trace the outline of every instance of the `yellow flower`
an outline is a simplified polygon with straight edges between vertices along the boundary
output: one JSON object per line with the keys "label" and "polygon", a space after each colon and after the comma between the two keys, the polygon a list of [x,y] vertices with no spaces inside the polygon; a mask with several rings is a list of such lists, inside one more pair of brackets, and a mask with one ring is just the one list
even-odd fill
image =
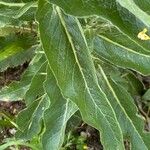
{"label": "yellow flower", "polygon": [[83,148],[84,150],[88,150],[88,146],[86,145],[84,145]]}
{"label": "yellow flower", "polygon": [[145,33],[148,31],[145,27],[143,30],[144,31],[139,32],[138,34],[138,38],[142,40],[150,40],[150,36],[149,36]]}

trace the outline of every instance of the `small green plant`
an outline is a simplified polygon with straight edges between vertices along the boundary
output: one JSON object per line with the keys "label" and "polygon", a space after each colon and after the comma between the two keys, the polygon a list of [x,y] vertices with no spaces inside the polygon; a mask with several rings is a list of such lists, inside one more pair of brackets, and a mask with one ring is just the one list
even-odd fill
{"label": "small green plant", "polygon": [[[16,66],[28,60],[31,60],[27,69],[23,75],[21,81],[11,83],[8,87],[4,87],[0,93],[0,100],[9,101],[20,100],[24,100],[26,104],[26,108],[19,113],[16,120],[17,128],[17,132],[14,139],[25,142],[32,141],[35,137],[41,146],[35,148],[41,150],[60,150],[64,142],[65,133],[67,124],[78,110],[81,114],[81,117],[85,123],[95,128],[100,132],[101,141],[105,150],[125,150],[124,141],[128,141],[132,150],[150,150],[150,134],[144,130],[144,122],[149,123],[149,113],[143,116],[139,114],[142,108],[135,104],[144,102],[149,111],[148,99],[148,89],[142,82],[141,78],[150,74],[150,43],[149,39],[150,33],[150,3],[146,0],[139,1],[133,0],[93,0],[89,1],[85,0],[46,0],[32,1],[28,2],[24,0],[24,2],[11,2],[0,1],[1,14],[0,19],[0,44],[0,66],[2,66],[1,72],[8,67]],[[84,144],[84,140],[77,139],[76,143],[78,143],[79,150],[83,148]],[[4,149],[2,144],[1,149]]]}
{"label": "small green plant", "polygon": [[86,136],[79,135],[75,135],[71,130],[68,134],[66,134],[64,141],[64,143],[61,149],[62,150],[70,150],[74,148],[75,147],[77,149],[87,149],[86,146],[87,148],[86,141]]}

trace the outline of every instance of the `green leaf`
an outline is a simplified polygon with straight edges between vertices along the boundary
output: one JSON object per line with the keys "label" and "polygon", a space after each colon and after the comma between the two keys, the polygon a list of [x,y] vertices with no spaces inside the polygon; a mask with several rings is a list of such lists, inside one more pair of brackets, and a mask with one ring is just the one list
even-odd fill
{"label": "green leaf", "polygon": [[145,12],[150,15],[150,1],[148,0],[134,0],[135,4],[141,9]]}
{"label": "green leaf", "polygon": [[21,100],[23,99],[25,94],[29,88],[31,83],[32,77],[33,79],[34,75],[36,75],[38,71],[41,66],[46,60],[45,56],[44,56],[39,53],[33,58],[34,59],[30,62],[29,66],[23,75],[21,81],[17,81],[12,83],[7,87],[2,88],[0,92],[0,100],[5,101],[12,101]]}
{"label": "green leaf", "polygon": [[63,97],[54,77],[50,69],[48,67],[47,74],[47,79],[45,83],[44,84],[45,90],[47,93],[51,102],[51,104],[49,108],[45,111],[44,117],[45,127],[45,131],[42,137],[43,149],[45,150],[49,150],[51,149],[56,150],[60,150],[64,140],[65,131],[67,122],[70,118],[77,110],[78,109],[76,105],[68,99],[66,99]]}
{"label": "green leaf", "polygon": [[148,89],[144,94],[142,97],[142,100],[145,101],[149,101],[150,99],[150,89]]}
{"label": "green leaf", "polygon": [[26,103],[27,105],[31,104],[34,100],[40,97],[45,93],[43,87],[43,82],[45,81],[47,73],[46,72],[47,62],[48,61],[44,62],[41,66],[39,70],[34,76],[31,81],[29,88],[26,93],[24,98],[25,98]]}
{"label": "green leaf", "polygon": [[101,89],[98,84],[95,68],[91,58],[89,50],[81,27],[77,19],[71,16],[64,15],[57,6],[55,10],[53,10],[50,4],[40,0],[37,16],[39,22],[39,26],[41,39],[43,46],[45,52],[51,68],[54,74],[60,88],[65,98],[73,101],[78,107],[81,113],[83,120],[90,125],[98,129],[101,133],[101,138],[104,148],[108,150],[111,149],[124,149],[123,143],[123,139],[121,131],[114,112],[106,96]]}
{"label": "green leaf", "polygon": [[4,71],[5,70],[9,67],[13,68],[14,67],[22,64],[26,62],[31,60],[35,54],[35,51],[36,47],[33,47],[29,49],[24,51],[18,52],[12,56],[10,56],[7,58],[1,61],[0,62],[0,72]]}
{"label": "green leaf", "polygon": [[99,63],[104,70],[106,75],[106,76],[110,76],[110,74],[113,79],[114,79],[117,84],[122,85],[123,85],[124,88],[131,94],[134,99],[135,97],[136,96],[140,96],[143,92],[144,86],[140,80],[135,76],[133,72],[125,69],[119,68],[109,63],[104,60],[100,60],[99,58],[95,57],[93,57],[96,67]]}
{"label": "green leaf", "polygon": [[[18,125],[20,130],[17,132],[16,137],[21,139],[25,139],[27,140],[32,138],[37,135],[40,131],[41,127],[41,120],[43,116],[45,110],[49,107],[50,101],[47,95],[45,94],[43,86],[43,82],[45,81],[46,77],[46,73],[47,61],[40,66],[40,67],[37,73],[35,74],[30,83],[30,86],[27,92],[26,91],[25,100],[27,105],[27,109],[24,110],[20,113],[19,114],[17,118],[17,125]],[[30,115],[30,119],[29,117]]]}
{"label": "green leaf", "polygon": [[66,133],[68,133],[73,130],[74,132],[74,129],[78,128],[81,124],[83,122],[82,119],[81,115],[79,111],[79,110],[72,116],[70,116],[72,117],[68,120],[66,129]]}
{"label": "green leaf", "polygon": [[36,11],[36,2],[22,3],[16,3],[0,1],[0,27],[3,27],[7,25],[18,25],[23,23],[23,21],[32,21],[34,20],[34,16]]}
{"label": "green leaf", "polygon": [[128,83],[128,90],[127,88],[128,91],[133,97],[138,95],[142,95],[143,94],[144,86],[142,82],[135,76],[137,75],[135,75],[131,72],[126,73],[123,77],[124,78],[125,78]]}
{"label": "green leaf", "polygon": [[[94,48],[97,55],[97,56],[102,57],[107,60],[116,65],[125,68],[130,68],[137,71],[142,73],[145,74],[150,74],[150,66],[148,65],[150,62],[150,56],[145,54],[139,53],[141,52],[137,52],[133,49],[130,49],[130,48],[119,44],[117,40],[115,42],[113,39],[113,41],[108,38],[103,36],[104,35],[99,35],[99,37],[96,37],[94,40]],[[119,39],[119,36],[118,37]]]}
{"label": "green leaf", "polygon": [[[29,8],[36,7],[37,6],[37,3],[33,1],[31,2],[26,3],[25,5],[18,10],[18,12],[14,16],[15,19],[17,19],[21,17],[29,10],[31,16],[31,13],[33,13],[34,15],[35,11],[32,12],[32,10]],[[34,12],[34,13],[33,12]],[[34,17],[33,18],[34,18]]]}
{"label": "green leaf", "polygon": [[103,19],[99,18],[94,20],[92,20],[96,22],[92,25],[89,25],[92,23],[88,23],[88,24],[90,27],[91,36],[93,36],[93,40],[94,50],[93,55],[97,55],[96,56],[104,59],[118,66],[125,68],[130,68],[144,74],[149,74],[149,70],[150,68],[149,66],[150,58],[149,54],[143,47],[132,40],[128,36],[124,34],[109,22]]}
{"label": "green leaf", "polygon": [[[23,64],[23,63],[32,59],[35,53],[35,48],[36,50],[37,46],[35,46],[36,42],[37,39],[31,34],[27,33],[24,33],[20,35],[17,35],[14,33],[10,34],[9,35],[0,37],[0,70],[1,72],[8,68],[9,67],[14,67]],[[26,44],[25,42],[26,40]]]}
{"label": "green leaf", "polygon": [[43,117],[44,112],[48,107],[50,103],[49,99],[45,93],[42,97],[34,101],[24,110],[20,112],[17,118],[17,124],[19,128],[19,129],[16,134],[16,138],[20,139],[27,140],[31,139],[39,133],[41,129],[41,120]]}
{"label": "green leaf", "polygon": [[35,147],[38,145],[34,146],[36,145],[26,143],[21,140],[14,140],[13,138],[11,139],[7,139],[10,140],[5,143],[1,145],[0,144],[0,148],[1,150],[5,150],[9,147],[14,146],[23,145],[27,147],[29,147],[35,150],[38,150],[40,148],[38,147],[39,148]]}
{"label": "green leaf", "polygon": [[143,149],[147,150],[150,149],[149,141],[150,139],[150,134],[145,132],[144,131],[144,121],[138,116],[137,115],[137,109],[134,103],[134,101],[130,95],[123,86],[118,84],[111,76],[111,74],[110,73],[110,77],[107,77],[102,67],[100,65],[98,71],[99,83],[106,94],[115,111],[116,115],[122,130],[124,138],[129,141],[130,141],[132,150],[139,150]]}

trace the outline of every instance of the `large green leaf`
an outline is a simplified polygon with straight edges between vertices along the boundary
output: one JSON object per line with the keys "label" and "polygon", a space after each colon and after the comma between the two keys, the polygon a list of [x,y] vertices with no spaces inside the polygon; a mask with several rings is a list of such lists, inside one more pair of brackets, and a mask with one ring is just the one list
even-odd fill
{"label": "large green leaf", "polygon": [[[117,40],[110,40],[110,38],[108,38],[102,35],[98,35],[100,36],[94,38],[94,48],[97,55],[97,56],[102,57],[107,60],[116,65],[125,68],[130,68],[144,74],[150,74],[150,65],[149,67],[150,60],[150,56],[145,54],[139,53],[141,52],[137,52],[133,49],[128,48],[130,47],[124,46],[119,44]],[[134,48],[138,48],[138,45],[137,47]],[[119,36],[118,37],[119,39]]]}
{"label": "large green leaf", "polygon": [[42,137],[43,149],[46,150],[51,150],[49,149],[56,150],[60,150],[64,140],[65,130],[67,122],[70,118],[77,110],[78,109],[76,105],[68,99],[66,100],[62,95],[60,90],[52,73],[50,69],[48,67],[47,75],[47,79],[44,85],[45,89],[45,90],[47,93],[51,102],[51,104],[49,108],[45,111],[44,118],[45,126],[45,131]]}
{"label": "large green leaf", "polygon": [[124,149],[122,133],[121,134],[120,128],[113,110],[106,96],[101,89],[98,84],[95,68],[91,58],[89,50],[81,27],[77,19],[73,17],[69,16],[63,14],[58,7],[52,9],[51,5],[44,1],[40,1],[37,16],[39,23],[40,34],[42,43],[51,68],[55,76],[59,86],[63,94],[66,98],[71,100],[78,106],[84,121],[96,128],[101,132],[101,139],[105,149],[120,149],[120,150]]}
{"label": "large green leaf", "polygon": [[134,101],[130,95],[126,90],[125,88],[124,88],[120,85],[113,79],[110,78],[111,74],[109,74],[109,77],[107,77],[102,67],[100,65],[98,71],[99,83],[106,94],[115,111],[116,115],[120,125],[125,139],[129,141],[130,141],[132,150],[139,150],[143,149],[147,150],[150,149],[149,141],[150,139],[150,134],[146,133],[144,133],[144,127],[143,120],[139,117],[137,115],[137,109],[133,102],[135,102]]}

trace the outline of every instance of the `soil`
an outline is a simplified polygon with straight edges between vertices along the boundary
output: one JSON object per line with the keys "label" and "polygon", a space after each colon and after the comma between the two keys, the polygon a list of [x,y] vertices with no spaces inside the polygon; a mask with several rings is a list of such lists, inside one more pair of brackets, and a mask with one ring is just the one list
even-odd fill
{"label": "soil", "polygon": [[4,72],[0,72],[0,88],[2,88],[2,87],[7,85],[11,83],[11,82],[15,80],[18,81],[20,80],[21,76],[21,75],[25,70],[28,66],[28,62],[24,63],[24,64],[13,68],[9,68],[5,71]]}

